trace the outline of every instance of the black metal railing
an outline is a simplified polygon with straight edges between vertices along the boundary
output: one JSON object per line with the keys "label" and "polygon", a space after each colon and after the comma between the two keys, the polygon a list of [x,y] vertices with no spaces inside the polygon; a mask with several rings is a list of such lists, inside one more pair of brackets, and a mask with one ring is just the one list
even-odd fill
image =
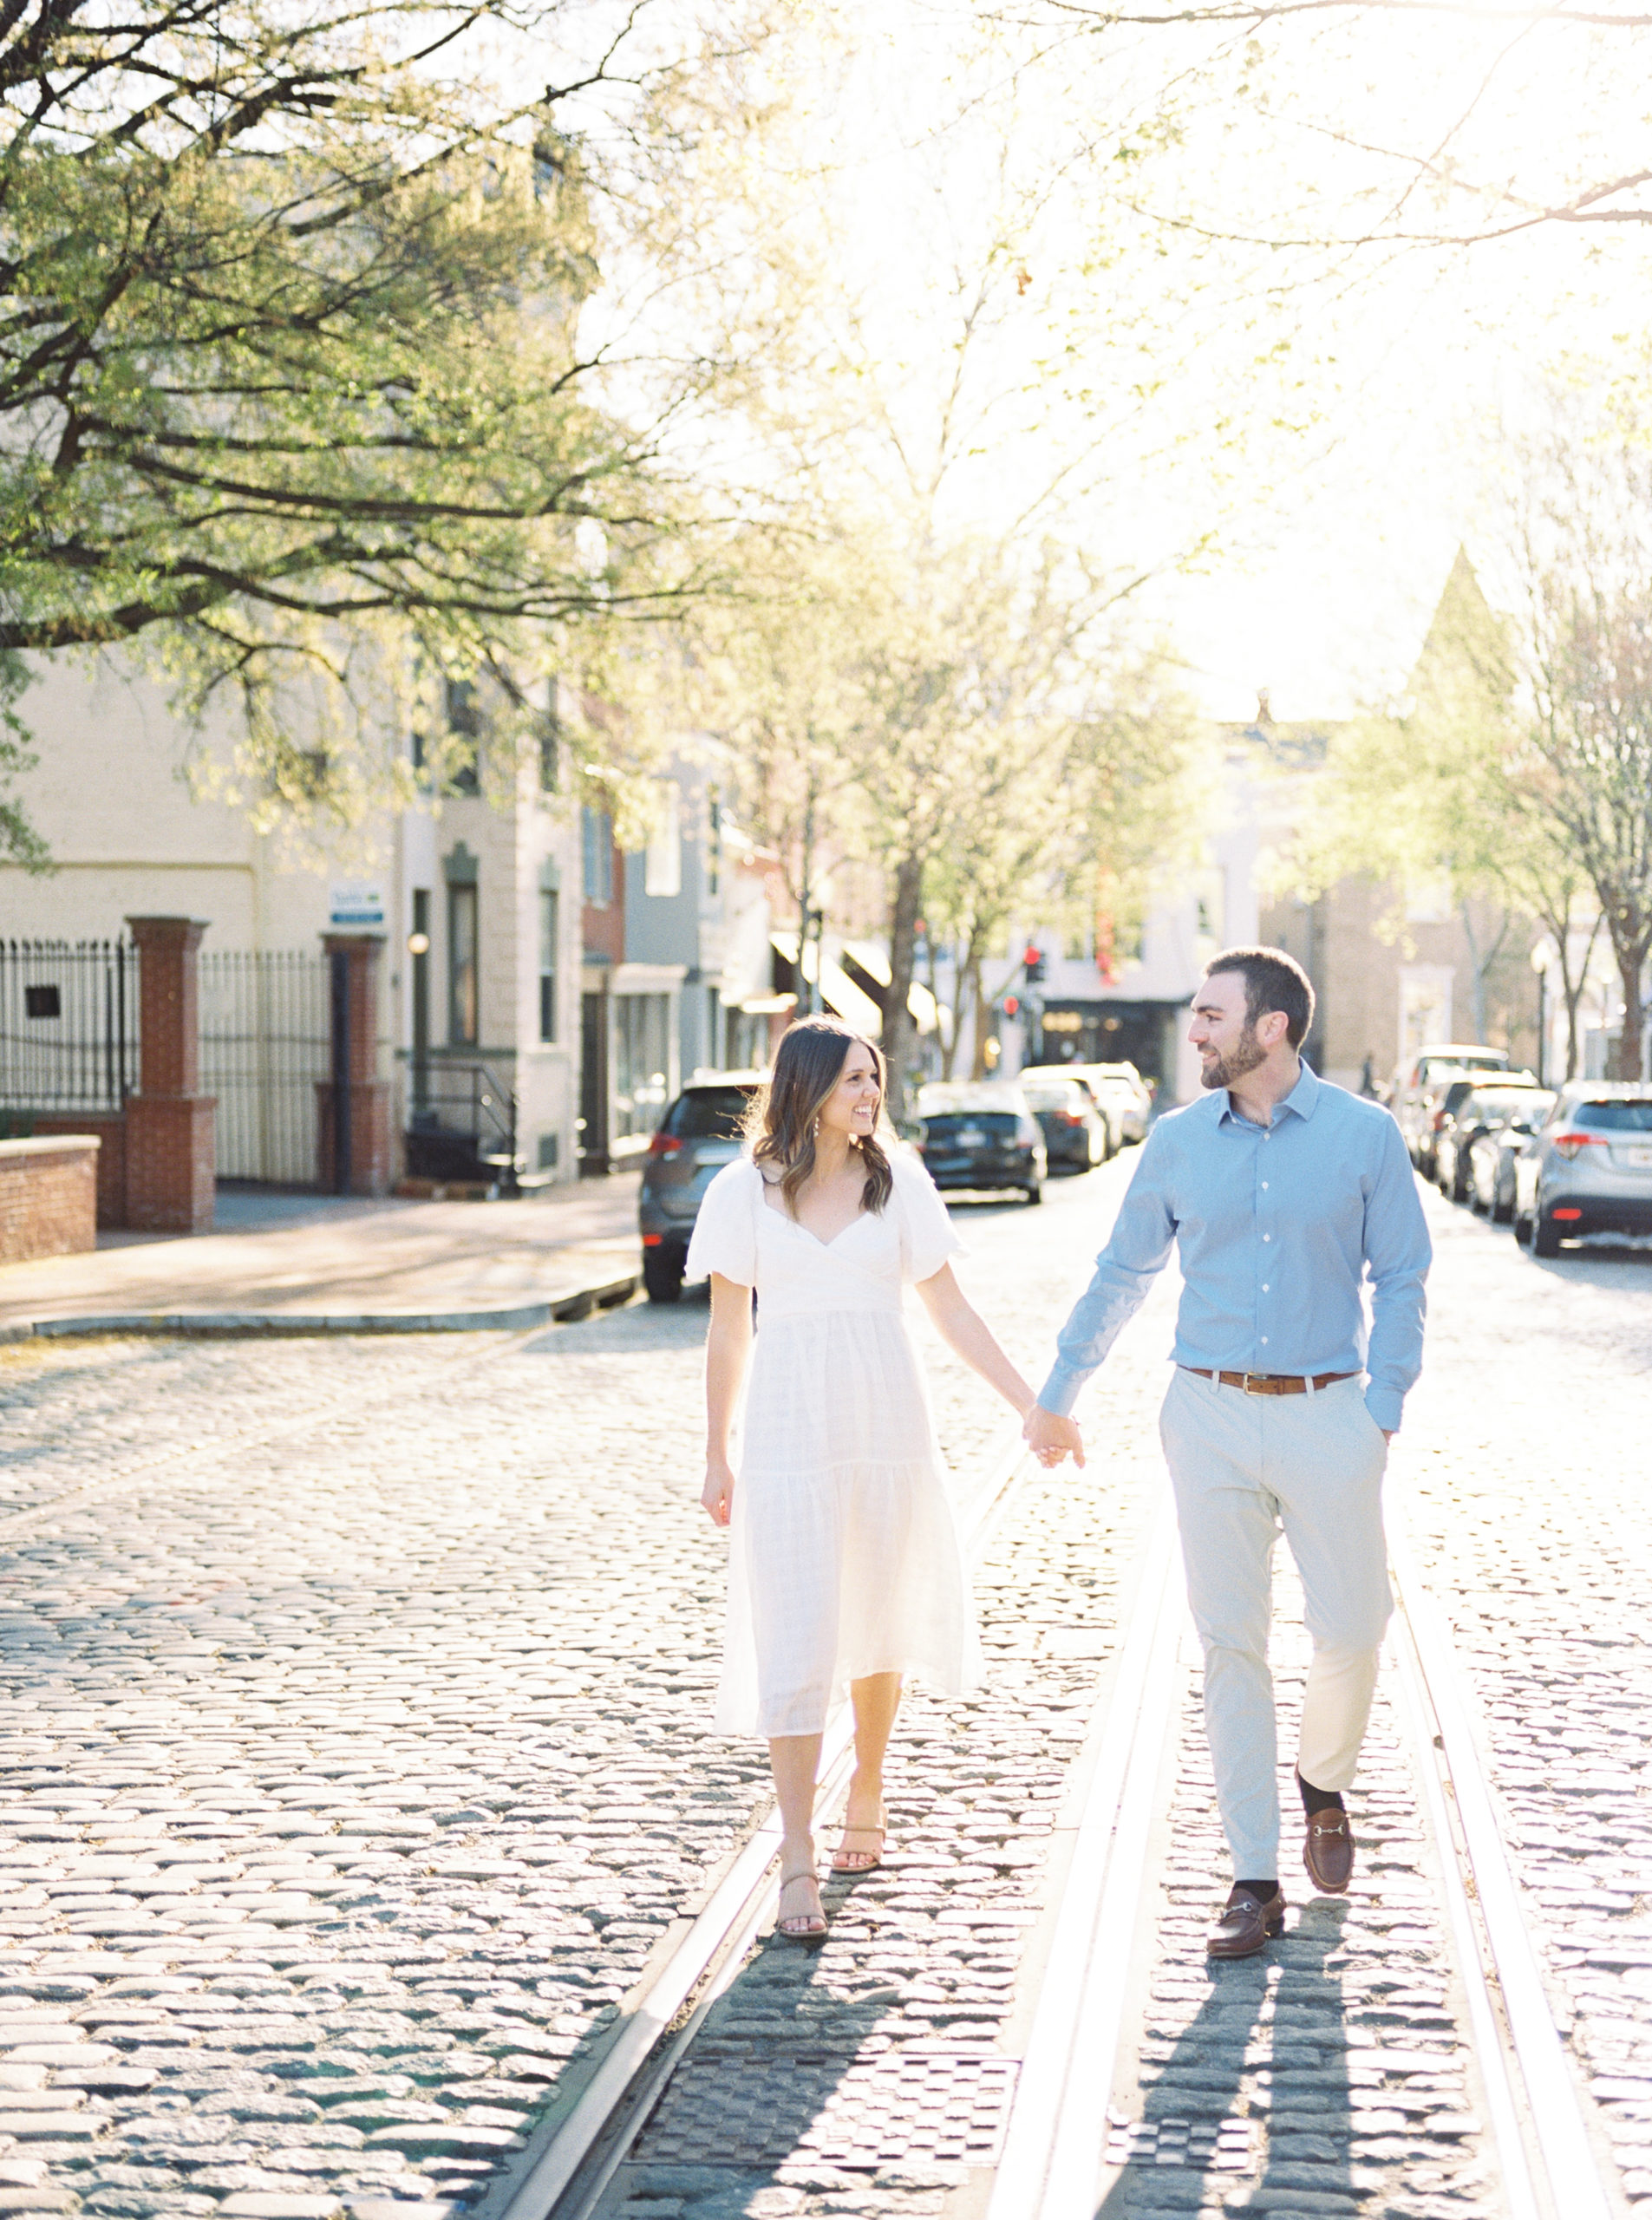
{"label": "black metal railing", "polygon": [[139,1081],[139,950],[125,940],[0,940],[0,1102],[10,1110],[119,1112]]}
{"label": "black metal railing", "polygon": [[293,1186],[316,1186],[320,1178],[317,1082],[329,1081],[332,1071],[329,957],[319,950],[203,951],[199,961],[202,1088],[215,1096],[218,1177]]}
{"label": "black metal railing", "polygon": [[406,1166],[411,1177],[470,1183],[484,1181],[513,1190],[520,1167],[517,1149],[518,1098],[508,1081],[501,1077],[498,1062],[472,1048],[435,1048],[399,1052],[407,1066]]}

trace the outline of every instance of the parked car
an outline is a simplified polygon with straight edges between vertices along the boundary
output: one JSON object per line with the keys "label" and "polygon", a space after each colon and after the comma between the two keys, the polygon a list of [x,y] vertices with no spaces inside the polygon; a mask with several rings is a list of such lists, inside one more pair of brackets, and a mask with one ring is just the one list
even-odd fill
{"label": "parked car", "polygon": [[1468,1150],[1476,1136],[1490,1126],[1499,1126],[1524,1108],[1531,1110],[1534,1099],[1541,1096],[1544,1111],[1553,1102],[1551,1092],[1539,1088],[1533,1074],[1512,1072],[1499,1077],[1495,1085],[1467,1079],[1452,1081],[1436,1114],[1433,1151],[1434,1179],[1441,1192],[1454,1202],[1465,1201],[1468,1192]]}
{"label": "parked car", "polygon": [[1145,1139],[1154,1101],[1152,1093],[1133,1062],[1120,1061],[1099,1063],[1081,1068],[1080,1075],[1087,1078],[1091,1085],[1119,1101],[1121,1110],[1121,1138],[1124,1142],[1139,1143]]}
{"label": "parked car", "polygon": [[1514,1165],[1517,1155],[1543,1123],[1556,1098],[1554,1089],[1537,1088],[1523,1091],[1514,1113],[1479,1130],[1467,1145],[1467,1199],[1471,1211],[1484,1211],[1494,1223],[1505,1223],[1512,1213],[1514,1197]]}
{"label": "parked car", "polygon": [[1031,1205],[1040,1203],[1048,1164],[1042,1135],[1020,1087],[1009,1083],[934,1083],[920,1089],[916,1107],[918,1131],[913,1143],[938,1188],[984,1191],[1020,1189]]}
{"label": "parked car", "polygon": [[1401,1128],[1414,1165],[1426,1174],[1432,1174],[1432,1123],[1440,1094],[1450,1081],[1465,1074],[1507,1070],[1509,1061],[1507,1053],[1477,1044],[1433,1044],[1423,1046],[1410,1061],[1395,1069],[1390,1107]]}
{"label": "parked car", "polygon": [[1021,1077],[1022,1094],[1042,1134],[1048,1168],[1053,1172],[1059,1166],[1081,1173],[1107,1160],[1113,1152],[1110,1126],[1088,1087],[1076,1078],[1037,1076],[1023,1072]]}
{"label": "parked car", "polygon": [[1115,1155],[1122,1145],[1123,1103],[1116,1090],[1099,1087],[1086,1068],[1069,1064],[1023,1067],[1016,1077],[1022,1088],[1048,1082],[1076,1083],[1094,1107],[1106,1136],[1105,1156]]}
{"label": "parked car", "polygon": [[1574,1081],[1563,1087],[1544,1125],[1514,1159],[1513,1231],[1537,1257],[1553,1257],[1564,1240],[1596,1234],[1652,1235],[1652,1084]]}
{"label": "parked car", "polygon": [[752,1098],[763,1081],[753,1072],[708,1075],[685,1087],[671,1103],[652,1139],[643,1165],[638,1205],[644,1287],[650,1303],[669,1304],[680,1299],[689,1244],[702,1199],[717,1170],[740,1155],[741,1126]]}

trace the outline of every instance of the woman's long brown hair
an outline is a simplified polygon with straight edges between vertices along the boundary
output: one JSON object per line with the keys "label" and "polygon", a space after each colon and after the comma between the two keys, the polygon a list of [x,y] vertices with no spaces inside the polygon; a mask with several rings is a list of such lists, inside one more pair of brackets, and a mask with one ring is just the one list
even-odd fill
{"label": "woman's long brown hair", "polygon": [[[879,1048],[832,1016],[813,1016],[795,1022],[780,1038],[769,1084],[754,1099],[745,1126],[755,1164],[779,1168],[780,1195],[789,1215],[795,1217],[797,1196],[815,1169],[814,1127],[819,1113],[839,1081],[850,1048],[857,1043],[867,1048],[873,1058],[882,1104],[886,1098],[886,1064]],[[894,1185],[889,1160],[874,1132],[858,1142],[865,1171],[862,1205],[868,1212],[882,1212]]]}

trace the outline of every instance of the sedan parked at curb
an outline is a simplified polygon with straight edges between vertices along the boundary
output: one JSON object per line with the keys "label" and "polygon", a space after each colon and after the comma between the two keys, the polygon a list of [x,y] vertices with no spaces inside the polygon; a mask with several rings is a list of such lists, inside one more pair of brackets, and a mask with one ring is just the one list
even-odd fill
{"label": "sedan parked at curb", "polygon": [[1125,1103],[1119,1091],[1103,1087],[1092,1074],[1091,1068],[1069,1064],[1024,1066],[1016,1076],[1018,1084],[1024,1089],[1051,1083],[1077,1084],[1094,1107],[1104,1133],[1104,1157],[1115,1155],[1122,1146]]}
{"label": "sedan parked at curb", "polygon": [[1427,1176],[1432,1175],[1433,1120],[1440,1096],[1449,1081],[1466,1075],[1507,1070],[1507,1053],[1479,1044],[1427,1044],[1394,1073],[1390,1107],[1401,1126],[1415,1166]]}
{"label": "sedan parked at curb", "polygon": [[1522,1098],[1517,1113],[1481,1129],[1470,1141],[1467,1150],[1467,1200],[1471,1211],[1485,1212],[1495,1224],[1508,1222],[1514,1206],[1516,1158],[1540,1126],[1557,1098],[1552,1089],[1534,1089]]}
{"label": "sedan parked at curb", "polygon": [[1076,1079],[1032,1078],[1023,1073],[1022,1092],[1042,1133],[1048,1167],[1053,1172],[1058,1166],[1081,1173],[1107,1160],[1113,1151],[1108,1126],[1088,1087]]}
{"label": "sedan parked at curb", "polygon": [[652,1139],[643,1166],[638,1205],[644,1288],[651,1303],[673,1303],[680,1298],[689,1245],[703,1194],[719,1169],[741,1155],[742,1124],[754,1095],[763,1082],[754,1072],[708,1075],[683,1088],[670,1106]]}
{"label": "sedan parked at curb", "polygon": [[1508,1073],[1492,1081],[1456,1081],[1447,1090],[1437,1118],[1433,1145],[1433,1176],[1440,1192],[1457,1203],[1468,1199],[1469,1148],[1479,1135],[1525,1112],[1531,1129],[1534,1131],[1555,1098],[1551,1091],[1540,1089],[1534,1076],[1526,1073]]}
{"label": "sedan parked at curb", "polygon": [[988,1192],[1018,1188],[1031,1204],[1041,1203],[1048,1165],[1044,1140],[1020,1087],[1013,1085],[935,1083],[921,1088],[917,1101],[917,1132],[913,1144],[938,1188]]}
{"label": "sedan parked at curb", "polygon": [[1598,1082],[1570,1082],[1561,1092],[1545,1123],[1515,1159],[1514,1232],[1537,1257],[1553,1257],[1564,1241],[1602,1234],[1652,1236],[1652,1084]]}

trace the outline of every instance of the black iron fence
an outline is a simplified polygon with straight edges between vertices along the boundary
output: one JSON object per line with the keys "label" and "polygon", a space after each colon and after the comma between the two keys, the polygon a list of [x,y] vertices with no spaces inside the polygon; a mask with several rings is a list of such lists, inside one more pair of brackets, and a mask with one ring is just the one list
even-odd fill
{"label": "black iron fence", "polygon": [[0,1102],[11,1111],[119,1113],[139,1079],[139,950],[127,940],[0,940]]}
{"label": "black iron fence", "polygon": [[202,951],[199,960],[202,1087],[216,1096],[217,1176],[293,1186],[316,1186],[320,1179],[317,1083],[331,1078],[330,964],[321,951]]}

